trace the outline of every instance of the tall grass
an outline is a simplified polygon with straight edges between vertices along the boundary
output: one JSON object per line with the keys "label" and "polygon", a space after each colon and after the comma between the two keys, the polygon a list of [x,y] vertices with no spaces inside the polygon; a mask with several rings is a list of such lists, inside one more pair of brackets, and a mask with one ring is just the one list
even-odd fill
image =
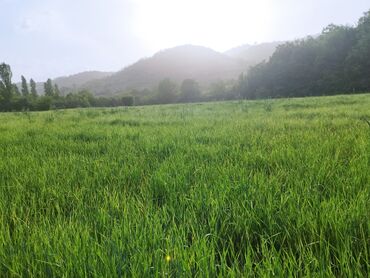
{"label": "tall grass", "polygon": [[300,276],[366,277],[370,270],[370,128],[363,119],[370,119],[370,95],[360,95],[284,100],[253,101],[138,107],[127,109],[85,109],[35,113],[0,113],[0,277],[56,277],[189,276],[209,277]]}

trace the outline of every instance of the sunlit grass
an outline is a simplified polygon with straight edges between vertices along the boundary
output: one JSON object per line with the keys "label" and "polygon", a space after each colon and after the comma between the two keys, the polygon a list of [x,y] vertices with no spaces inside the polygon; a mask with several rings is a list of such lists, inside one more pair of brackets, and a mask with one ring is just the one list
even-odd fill
{"label": "sunlit grass", "polygon": [[29,113],[0,113],[0,276],[72,277],[83,276],[105,277],[136,276],[268,276],[366,276],[369,271],[370,221],[370,128],[364,119],[370,119],[370,95],[315,98],[157,106],[111,109],[87,109]]}

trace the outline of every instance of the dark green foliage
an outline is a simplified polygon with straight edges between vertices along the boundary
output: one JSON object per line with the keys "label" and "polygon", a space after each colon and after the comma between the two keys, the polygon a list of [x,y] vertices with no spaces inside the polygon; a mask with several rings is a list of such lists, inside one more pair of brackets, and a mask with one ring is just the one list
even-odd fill
{"label": "dark green foliage", "polygon": [[127,106],[132,106],[136,103],[134,97],[130,96],[106,98],[96,98],[88,90],[83,90],[76,93],[69,93],[65,96],[62,95],[57,84],[53,85],[51,79],[48,79],[46,83],[44,83],[45,95],[43,96],[38,96],[36,88],[36,82],[32,79],[30,80],[31,94],[29,92],[26,79],[22,75],[22,95],[15,83],[14,85],[11,80],[12,75],[10,67],[4,63],[0,65],[0,111],[22,111],[26,110],[37,111],[43,111],[53,109],[57,109],[83,107],[104,107]]}
{"label": "dark green foliage", "polygon": [[135,100],[133,96],[125,96],[121,98],[122,104],[124,106],[131,106],[135,105]]}
{"label": "dark green foliage", "polygon": [[348,75],[347,79],[348,79],[352,87],[360,91],[367,91],[370,87],[370,10],[360,19],[359,24],[356,31],[356,42],[354,46],[351,50],[346,60],[346,74]]}
{"label": "dark green foliage", "polygon": [[250,70],[247,77],[240,81],[240,93],[245,98],[290,97],[360,92],[370,91],[370,14],[366,13],[356,27],[329,25],[318,38],[309,38],[292,42],[279,46],[268,62],[261,63]]}
{"label": "dark green foliage", "polygon": [[158,103],[173,103],[176,101],[178,93],[178,88],[176,84],[169,79],[168,78],[161,81],[158,86],[158,93],[157,97]]}
{"label": "dark green foliage", "polygon": [[83,107],[89,107],[92,105],[93,101],[93,96],[87,91],[82,91],[74,94],[72,93],[67,94],[66,98],[65,99],[65,104],[66,108]]}
{"label": "dark green foliage", "polygon": [[38,95],[36,87],[36,83],[32,78],[30,81],[31,93],[32,97],[37,97]]}
{"label": "dark green foliage", "polygon": [[205,96],[204,100],[210,101],[219,100],[231,100],[240,99],[240,97],[239,92],[237,88],[238,87],[237,83],[233,80],[226,81],[220,80],[219,81],[212,83],[209,87],[208,91]]}
{"label": "dark green foliage", "polygon": [[55,84],[54,87],[54,96],[57,97],[61,96],[61,93],[57,84]]}
{"label": "dark green foliage", "polygon": [[0,110],[4,110],[6,111],[10,110],[10,103],[14,93],[14,87],[12,83],[12,74],[10,66],[4,63],[0,64],[0,101],[1,99],[0,106]]}
{"label": "dark green foliage", "polygon": [[46,111],[51,109],[52,108],[52,104],[53,100],[52,97],[46,96],[43,96],[39,97],[34,105],[33,110],[40,111]]}
{"label": "dark green foliage", "polygon": [[44,84],[44,92],[45,96],[52,97],[54,96],[54,87],[52,83],[52,80],[49,78]]}
{"label": "dark green foliage", "polygon": [[22,74],[21,79],[21,88],[22,96],[27,97],[29,95],[29,91],[28,84],[26,79]]}
{"label": "dark green foliage", "polygon": [[21,95],[21,93],[17,85],[16,84],[12,84],[13,89],[12,90],[15,98],[16,97],[20,97]]}
{"label": "dark green foliage", "polygon": [[180,101],[183,102],[194,102],[199,101],[201,95],[201,91],[200,90],[199,85],[195,80],[191,79],[186,79],[182,82],[180,90]]}

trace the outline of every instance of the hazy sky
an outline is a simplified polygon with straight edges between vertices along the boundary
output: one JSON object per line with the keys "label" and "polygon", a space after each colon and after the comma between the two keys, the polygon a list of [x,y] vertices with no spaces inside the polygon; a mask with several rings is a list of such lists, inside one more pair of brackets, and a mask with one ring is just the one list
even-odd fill
{"label": "hazy sky", "polygon": [[370,0],[214,0],[0,0],[0,62],[5,62],[11,65],[15,81],[19,80],[21,74],[38,81],[88,70],[116,71],[142,57],[149,56],[161,49],[183,44],[193,44],[206,46],[221,51],[243,44],[300,38],[309,34],[317,34],[330,23],[341,24],[355,24],[365,11],[370,9]]}

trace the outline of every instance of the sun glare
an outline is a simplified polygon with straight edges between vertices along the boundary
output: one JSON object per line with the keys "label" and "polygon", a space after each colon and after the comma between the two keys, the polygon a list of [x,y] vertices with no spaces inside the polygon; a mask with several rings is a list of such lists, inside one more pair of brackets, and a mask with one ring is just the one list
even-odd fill
{"label": "sun glare", "polygon": [[134,2],[134,32],[145,44],[149,45],[154,49],[159,49],[175,45],[188,43],[208,46],[217,50],[222,51],[234,46],[247,42],[252,43],[260,40],[267,30],[269,14],[269,8],[266,1],[251,1],[231,0],[227,1],[221,0],[217,1],[207,0],[202,1],[196,0],[181,1],[165,0],[152,1],[150,0],[140,0]]}

